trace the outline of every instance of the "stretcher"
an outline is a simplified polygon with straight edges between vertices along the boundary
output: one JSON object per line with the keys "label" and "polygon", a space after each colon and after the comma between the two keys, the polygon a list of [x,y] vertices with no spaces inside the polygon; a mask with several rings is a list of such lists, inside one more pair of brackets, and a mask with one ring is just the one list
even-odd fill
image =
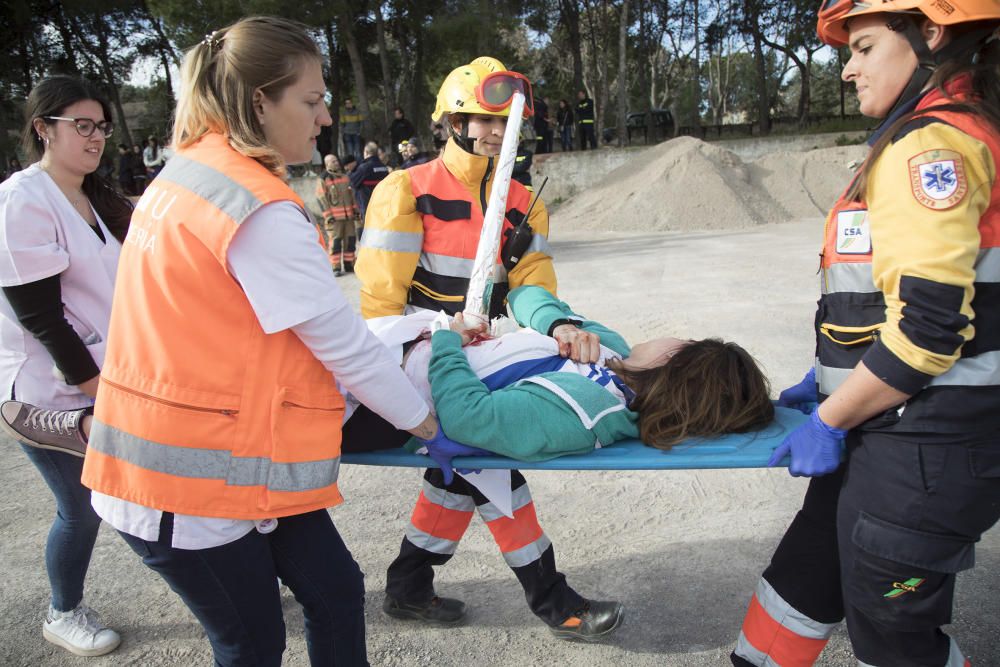
{"label": "stretcher", "polygon": [[[648,470],[683,469],[757,468],[766,466],[773,451],[791,430],[808,420],[808,416],[796,410],[775,407],[775,420],[765,429],[749,433],[733,434],[707,439],[689,439],[666,452],[645,445],[638,440],[626,440],[579,455],[564,456],[541,462],[529,462],[498,456],[455,457],[453,467],[461,469],[576,470]],[[366,465],[414,467],[439,467],[431,458],[398,448],[373,452],[342,454],[342,463]],[[787,466],[790,458],[786,457],[778,466]]]}

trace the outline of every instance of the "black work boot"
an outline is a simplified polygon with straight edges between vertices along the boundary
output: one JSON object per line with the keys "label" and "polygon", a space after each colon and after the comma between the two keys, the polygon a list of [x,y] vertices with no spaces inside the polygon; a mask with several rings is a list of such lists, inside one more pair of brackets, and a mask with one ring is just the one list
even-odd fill
{"label": "black work boot", "polygon": [[435,596],[425,604],[412,604],[399,601],[386,594],[382,609],[385,613],[392,617],[405,620],[418,620],[428,624],[449,626],[458,624],[466,617],[465,604],[460,600]]}
{"label": "black work boot", "polygon": [[616,601],[586,601],[584,607],[560,625],[550,627],[550,631],[559,638],[570,640],[598,641],[610,634],[621,624],[624,614],[623,604]]}

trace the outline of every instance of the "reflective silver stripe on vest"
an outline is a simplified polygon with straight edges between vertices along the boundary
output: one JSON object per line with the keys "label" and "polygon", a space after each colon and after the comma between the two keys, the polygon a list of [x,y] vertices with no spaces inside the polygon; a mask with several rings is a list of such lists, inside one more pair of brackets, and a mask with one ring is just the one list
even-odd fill
{"label": "reflective silver stripe on vest", "polygon": [[853,368],[848,369],[831,367],[821,365],[817,359],[815,363],[815,374],[819,392],[826,395],[831,395],[835,389],[843,383],[853,370]]}
{"label": "reflective silver stripe on vest", "polygon": [[[516,511],[526,506],[532,502],[530,490],[527,484],[525,484],[511,492],[512,502],[511,506],[512,512]],[[506,517],[495,504],[489,502],[484,504],[477,506],[478,513],[484,521],[488,523]]]}
{"label": "reflective silver stripe on vest", "polygon": [[398,252],[417,253],[421,251],[424,235],[420,232],[406,232],[376,229],[366,225],[359,246],[364,247]]}
{"label": "reflective silver stripe on vest", "polygon": [[339,474],[340,458],[294,463],[279,463],[263,457],[238,457],[225,450],[213,450],[161,444],[126,433],[94,419],[89,446],[99,452],[147,470],[184,478],[224,480],[230,486],[262,486],[272,491],[285,492],[301,492],[324,488],[336,483]]}
{"label": "reflective silver stripe on vest", "polygon": [[734,653],[748,662],[757,667],[781,667],[778,663],[773,660],[765,653],[755,648],[741,631],[739,635],[736,647]]}
{"label": "reflective silver stripe on vest", "polygon": [[459,494],[454,494],[434,486],[424,479],[423,484],[423,493],[426,499],[433,504],[451,510],[465,511],[470,513],[476,508],[473,497]]}
{"label": "reflective silver stripe on vest", "polygon": [[979,251],[975,265],[975,270],[976,274],[975,279],[976,282],[1000,282],[1000,248],[986,248]]}
{"label": "reflective silver stripe on vest", "polygon": [[824,270],[823,275],[822,293],[827,294],[841,292],[870,293],[879,291],[874,284],[871,263],[837,263]]}
{"label": "reflective silver stripe on vest", "polygon": [[503,553],[504,561],[512,568],[523,567],[531,564],[540,559],[545,551],[551,546],[551,542],[547,536],[543,533],[537,540],[513,551]]}
{"label": "reflective silver stripe on vest", "polygon": [[798,636],[810,639],[828,640],[839,623],[824,623],[814,620],[797,610],[784,600],[774,589],[767,580],[761,577],[758,582],[755,592],[759,603],[772,619]]}
{"label": "reflective silver stripe on vest", "polygon": [[210,202],[239,224],[263,204],[251,191],[222,172],[179,154],[172,157],[158,175],[156,179],[162,179],[180,186]]}
{"label": "reflective silver stripe on vest", "polygon": [[532,252],[539,252],[551,257],[553,255],[551,247],[545,236],[536,232],[532,238],[532,240],[524,254],[526,255]]}
{"label": "reflective silver stripe on vest", "polygon": [[[438,275],[459,278],[470,278],[475,260],[471,259],[459,258],[446,255],[423,252],[417,265],[432,273]],[[500,283],[507,282],[507,272],[503,264],[496,264],[494,270],[494,283]]]}
{"label": "reflective silver stripe on vest", "polygon": [[405,536],[414,546],[436,554],[449,555],[454,554],[457,549],[458,541],[449,540],[442,538],[435,537],[422,531],[411,524],[406,527]]}
{"label": "reflective silver stripe on vest", "polygon": [[945,373],[932,379],[927,386],[985,386],[1000,385],[1000,351],[991,351],[978,354],[973,357],[961,358]]}

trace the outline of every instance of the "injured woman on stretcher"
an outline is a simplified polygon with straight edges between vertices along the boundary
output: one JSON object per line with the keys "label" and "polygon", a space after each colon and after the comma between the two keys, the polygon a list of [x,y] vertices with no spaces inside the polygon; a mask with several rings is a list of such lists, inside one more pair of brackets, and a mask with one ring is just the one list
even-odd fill
{"label": "injured woman on stretcher", "polygon": [[[540,461],[571,454],[582,454],[624,439],[638,438],[651,447],[666,449],[688,438],[747,432],[766,427],[774,417],[768,381],[753,358],[740,346],[715,339],[689,341],[670,338],[655,339],[630,347],[617,332],[580,316],[541,287],[525,286],[511,292],[508,299],[512,316],[521,329],[492,337],[467,328],[459,315],[443,328],[440,317],[429,311],[369,320],[369,327],[389,348],[399,354],[406,374],[434,407],[446,436],[459,443],[523,461]],[[361,405],[345,423],[343,446],[344,452],[363,452],[402,446],[415,450],[420,445]],[[550,334],[554,327],[567,322],[600,337],[600,350],[595,363],[580,363],[560,355],[560,345]],[[436,318],[440,330],[431,332]]]}

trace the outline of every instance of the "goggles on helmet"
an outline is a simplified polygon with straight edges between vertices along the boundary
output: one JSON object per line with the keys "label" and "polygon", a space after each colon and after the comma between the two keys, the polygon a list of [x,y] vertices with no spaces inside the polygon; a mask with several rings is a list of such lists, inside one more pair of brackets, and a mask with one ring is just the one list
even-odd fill
{"label": "goggles on helmet", "polygon": [[534,114],[533,99],[530,81],[524,75],[506,70],[488,74],[475,89],[476,100],[484,110],[495,112],[502,111],[510,106],[515,92],[519,91],[524,95],[525,101],[523,116],[526,118]]}

